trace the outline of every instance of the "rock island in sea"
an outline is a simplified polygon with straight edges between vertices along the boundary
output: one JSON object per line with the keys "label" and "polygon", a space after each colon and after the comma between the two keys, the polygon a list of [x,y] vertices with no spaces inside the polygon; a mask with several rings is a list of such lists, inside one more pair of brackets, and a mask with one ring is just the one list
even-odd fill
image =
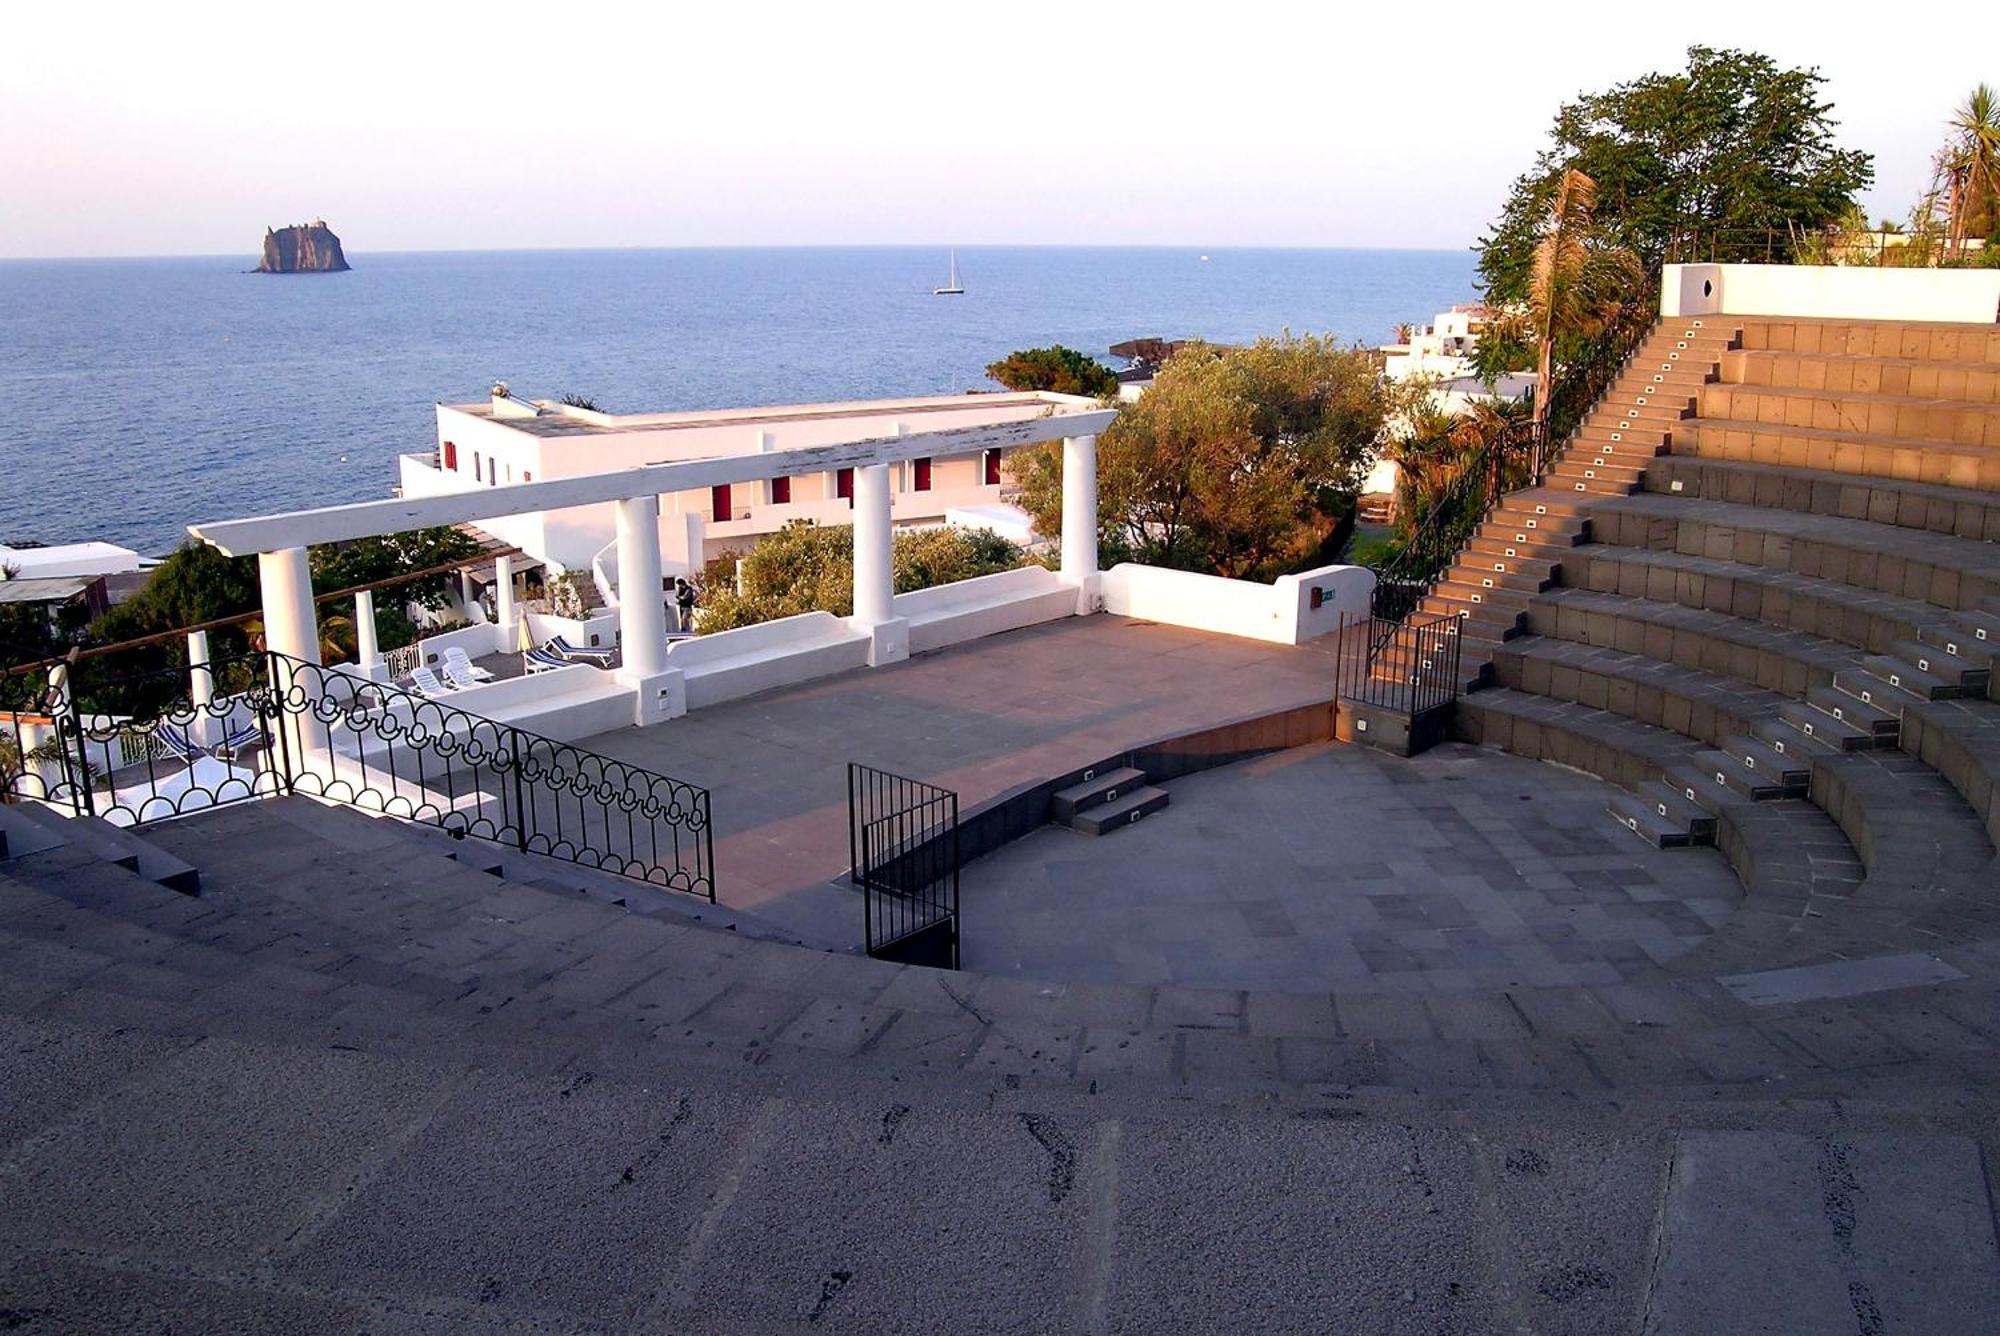
{"label": "rock island in sea", "polygon": [[318,273],[346,271],[350,268],[343,255],[340,241],[323,220],[316,220],[308,224],[294,225],[278,229],[267,228],[261,261],[256,273]]}

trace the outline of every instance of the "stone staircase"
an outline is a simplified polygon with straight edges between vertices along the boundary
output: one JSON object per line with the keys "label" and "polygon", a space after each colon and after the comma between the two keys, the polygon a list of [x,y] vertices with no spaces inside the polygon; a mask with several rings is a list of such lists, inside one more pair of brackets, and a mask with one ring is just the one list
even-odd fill
{"label": "stone staircase", "polygon": [[[1629,494],[1639,483],[1651,461],[1668,449],[1674,427],[1696,413],[1703,388],[1713,381],[1734,338],[1732,329],[1709,317],[1692,317],[1661,324],[1640,343],[1605,395],[1555,461],[1543,485],[1508,494],[1474,532],[1465,547],[1416,610],[1418,618],[1454,615],[1460,619],[1462,688],[1485,682],[1491,653],[1520,630],[1530,600],[1555,584],[1566,557],[1586,539],[1586,521],[1593,498]],[[1434,670],[1401,633],[1379,652],[1373,672],[1391,681]]]}
{"label": "stone staircase", "polygon": [[[1823,1194],[1777,1173],[1731,1175],[1760,1199],[1747,1214],[1662,1196],[1737,1126],[1765,1129],[1736,1153],[1756,1163],[1820,1155],[1830,1099],[1865,1193],[1860,1242],[1836,1255],[1890,1262],[1955,1247],[1951,1286],[1878,1278],[1881,1294],[1963,1326],[2000,1294],[1984,1187],[2000,1026],[2000,953],[1949,946],[1923,967],[1948,985],[1839,995],[1844,976],[1777,971],[1748,984],[1714,974],[1769,961],[1793,879],[1845,867],[1846,846],[1805,803],[1757,803],[1753,895],[1709,945],[1616,984],[1479,991],[1281,994],[1205,988],[1074,985],[936,971],[756,939],[683,898],[653,913],[480,846],[346,808],[290,798],[228,807],[147,828],[144,842],[200,871],[200,894],[172,891],[88,840],[14,846],[0,868],[0,1235],[0,1325],[24,1331],[183,1329],[910,1331],[1007,1313],[1038,1329],[1248,1329],[1269,1322],[1271,1285],[1322,1284],[1292,1315],[1308,1327],[1336,1309],[1373,1328],[1638,1331],[1680,1321],[1705,1270],[1676,1243],[1764,1210],[1813,1221]],[[1836,1254],[1833,1236],[1790,1242],[1775,1264],[1802,1274]],[[1246,1229],[1159,1229],[1180,1218],[1259,1222]],[[1196,1267],[1230,1282],[1179,1293],[1171,1282]],[[1325,1274],[1328,1246],[1365,1261]],[[939,1237],[982,1238],[979,1249],[938,1248]],[[1791,1289],[1758,1313],[1797,1312]]]}
{"label": "stone staircase", "polygon": [[1743,860],[1754,806],[1810,800],[1835,820],[1867,867],[1869,892],[1939,934],[1971,930],[1995,915],[1993,841],[2000,836],[2000,690],[1993,673],[2000,642],[2000,327],[1715,316],[1666,324],[1651,337],[1544,486],[1509,496],[1426,605],[1463,614],[1469,695],[1458,706],[1461,735],[1590,769],[1625,788],[1610,804],[1619,823],[1661,846],[1717,842]]}
{"label": "stone staircase", "polygon": [[1053,795],[1050,814],[1054,823],[1090,836],[1099,836],[1130,825],[1168,806],[1171,797],[1166,790],[1147,784],[1144,772],[1130,767],[1122,767],[1088,778]]}

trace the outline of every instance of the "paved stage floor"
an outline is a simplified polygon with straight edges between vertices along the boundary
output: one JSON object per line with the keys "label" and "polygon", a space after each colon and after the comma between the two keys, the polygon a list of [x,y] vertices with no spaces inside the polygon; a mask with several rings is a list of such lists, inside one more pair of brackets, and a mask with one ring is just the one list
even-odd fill
{"label": "paved stage floor", "polygon": [[847,886],[846,765],[855,760],[956,790],[963,811],[1023,782],[1047,778],[1135,745],[1333,697],[1337,643],[1333,637],[1300,647],[1266,644],[1106,615],[1067,619],[927,654],[887,669],[862,670],[702,710],[651,728],[619,730],[580,741],[580,745],[711,790],[719,897],[728,907],[758,916],[814,945],[858,949],[863,932],[859,893]]}
{"label": "paved stage floor", "polygon": [[1307,991],[1370,989],[1435,991],[1530,986],[1606,987],[1687,951],[1728,918],[1743,897],[1737,878],[1714,848],[1659,851],[1617,826],[1604,807],[1610,787],[1599,780],[1538,762],[1452,743],[1409,761],[1333,742],[1295,749],[1173,781],[1171,806],[1138,824],[1098,838],[1047,827],[966,866],[962,882],[963,964],[969,971],[1065,981]]}

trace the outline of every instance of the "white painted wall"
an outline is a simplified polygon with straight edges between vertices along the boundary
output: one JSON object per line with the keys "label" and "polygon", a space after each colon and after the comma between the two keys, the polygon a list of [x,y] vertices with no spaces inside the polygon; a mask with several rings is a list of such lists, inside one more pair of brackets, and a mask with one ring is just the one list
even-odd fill
{"label": "white painted wall", "polygon": [[1052,571],[1037,565],[896,595],[892,599],[892,616],[908,621],[909,652],[919,653],[1076,614],[1076,592]]}
{"label": "white painted wall", "polygon": [[1663,267],[1661,313],[1668,317],[1712,314],[1992,324],[2000,320],[2000,270],[1899,269],[1828,266],[1705,264]]}
{"label": "white painted wall", "polygon": [[[1367,616],[1375,575],[1365,567],[1331,566],[1282,577],[1270,585],[1122,562],[1103,575],[1105,611],[1151,621],[1284,644],[1296,644],[1337,630],[1345,623]],[[1316,589],[1320,597],[1318,607],[1312,606]]]}
{"label": "white painted wall", "polygon": [[851,629],[845,620],[820,611],[673,642],[668,648],[667,666],[686,675],[686,708],[693,709],[867,665],[870,636]]}

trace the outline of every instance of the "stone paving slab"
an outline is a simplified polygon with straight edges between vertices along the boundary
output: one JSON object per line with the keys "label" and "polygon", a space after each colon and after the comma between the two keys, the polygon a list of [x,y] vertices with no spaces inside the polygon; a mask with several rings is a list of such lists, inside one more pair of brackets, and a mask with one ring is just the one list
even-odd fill
{"label": "stone paving slab", "polygon": [[1966,979],[1966,973],[1934,957],[1907,953],[1897,955],[1836,962],[1721,977],[1719,982],[1754,1007],[1856,996],[1873,992],[1928,986]]}
{"label": "stone paving slab", "polygon": [[1863,1333],[1969,1331],[1968,1314],[2000,1314],[2000,1259],[1978,1146],[1958,1137],[1697,1131],[1679,1138],[1664,1214],[1659,1275],[1646,1313],[1648,1333],[1854,1331]]}

